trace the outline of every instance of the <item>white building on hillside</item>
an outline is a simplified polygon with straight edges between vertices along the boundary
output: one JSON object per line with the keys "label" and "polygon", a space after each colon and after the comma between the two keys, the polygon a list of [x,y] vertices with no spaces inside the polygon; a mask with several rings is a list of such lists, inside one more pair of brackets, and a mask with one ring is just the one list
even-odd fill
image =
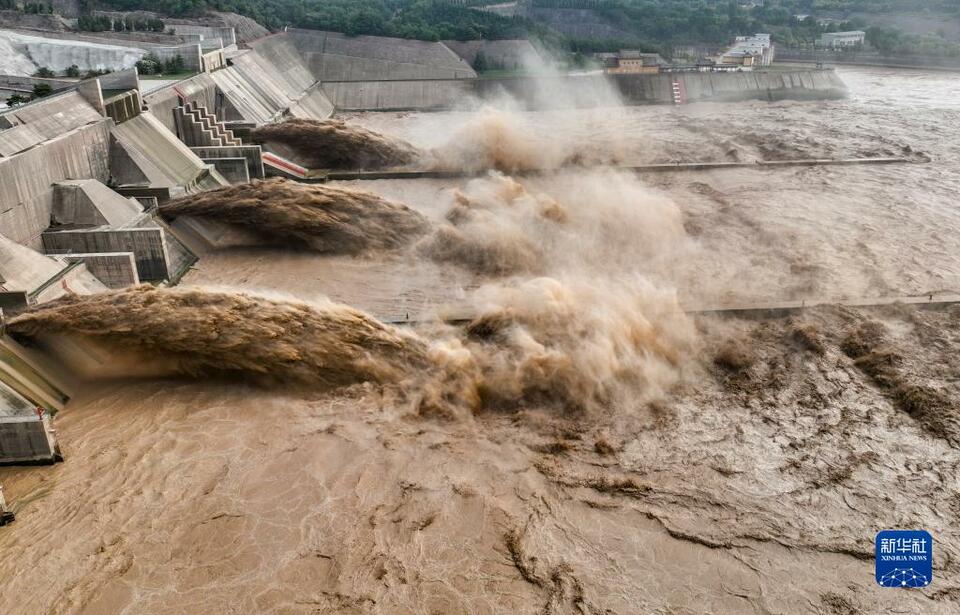
{"label": "white building on hillside", "polygon": [[818,41],[819,46],[826,48],[842,48],[860,46],[865,42],[865,31],[848,31],[844,32],[826,33],[822,35]]}
{"label": "white building on hillside", "polygon": [[772,43],[770,34],[755,34],[751,36],[738,36],[731,47],[724,52],[718,59],[718,64],[736,65],[749,68],[760,66],[768,66],[773,63],[775,55],[775,49]]}

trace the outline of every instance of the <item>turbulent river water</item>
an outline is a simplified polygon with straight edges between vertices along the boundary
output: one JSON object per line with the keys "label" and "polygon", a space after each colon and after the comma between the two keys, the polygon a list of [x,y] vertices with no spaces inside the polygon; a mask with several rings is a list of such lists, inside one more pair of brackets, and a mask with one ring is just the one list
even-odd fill
{"label": "turbulent river water", "polygon": [[[55,421],[67,461],[52,468],[0,469],[0,482],[19,519],[0,531],[0,612],[19,613],[952,613],[960,609],[960,479],[960,311],[823,307],[789,317],[758,321],[687,316],[683,308],[772,302],[960,293],[960,80],[950,73],[850,68],[839,71],[852,93],[843,101],[716,104],[528,113],[503,107],[430,114],[360,114],[345,119],[417,146],[435,165],[504,170],[477,179],[343,182],[416,210],[429,224],[406,244],[345,255],[263,245],[204,253],[177,295],[116,297],[104,304],[68,307],[18,324],[21,331],[110,329],[99,341],[133,366],[158,351],[203,355],[202,369],[170,369],[165,378],[103,378],[87,383]],[[873,536],[886,528],[926,528],[935,538],[935,581],[923,591],[881,590],[873,579]],[[734,169],[635,176],[614,167],[648,162],[737,161],[906,155],[915,163],[883,166]],[[437,313],[468,314],[469,326],[420,324],[397,331],[329,303],[328,298],[385,320],[426,319]],[[314,377],[309,374],[335,364],[337,378]],[[520,176],[516,170],[555,167],[541,176]],[[162,339],[164,327],[176,328],[175,342]],[[268,299],[235,299],[237,291]]]}

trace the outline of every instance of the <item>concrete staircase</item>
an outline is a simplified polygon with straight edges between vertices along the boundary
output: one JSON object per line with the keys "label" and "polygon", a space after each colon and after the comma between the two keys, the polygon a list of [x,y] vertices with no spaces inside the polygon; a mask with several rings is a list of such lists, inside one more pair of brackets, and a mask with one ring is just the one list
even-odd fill
{"label": "concrete staircase", "polygon": [[174,115],[181,140],[190,147],[212,147],[241,146],[242,142],[211,113],[201,104],[195,101],[190,101],[182,106],[174,109]]}

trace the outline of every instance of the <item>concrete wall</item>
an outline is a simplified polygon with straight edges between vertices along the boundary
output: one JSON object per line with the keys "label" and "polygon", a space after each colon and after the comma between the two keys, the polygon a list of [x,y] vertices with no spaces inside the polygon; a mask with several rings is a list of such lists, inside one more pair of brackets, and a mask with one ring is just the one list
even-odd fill
{"label": "concrete wall", "polygon": [[3,376],[0,376],[0,419],[12,416],[25,416],[35,413],[35,405],[9,386],[3,380]]}
{"label": "concrete wall", "polygon": [[251,50],[232,57],[232,67],[216,71],[210,75],[230,105],[217,117],[224,121],[244,121],[259,124],[275,121],[287,112],[295,117],[322,119],[329,117],[333,111],[333,105],[327,98],[293,46],[286,39],[270,37],[260,42]]}
{"label": "concrete wall", "polygon": [[248,183],[250,179],[246,158],[241,157],[229,157],[225,158],[204,158],[206,162],[213,164],[217,171],[231,184]]}
{"label": "concrete wall", "polygon": [[222,107],[222,96],[218,99],[216,82],[207,74],[199,74],[170,86],[162,88],[144,96],[144,102],[151,113],[155,117],[170,131],[176,133],[177,127],[173,110],[180,105],[180,96],[186,102],[194,102],[203,106],[221,119]]}
{"label": "concrete wall", "polygon": [[[683,82],[688,101],[739,101],[753,99],[779,100],[788,99],[822,99],[841,98],[846,95],[846,87],[833,70],[801,70],[797,71],[760,71],[729,73],[682,73],[678,75]],[[616,75],[615,78],[620,89],[630,102],[664,102],[663,89],[671,85],[676,76],[662,73],[653,89],[656,93],[656,100],[649,100],[650,88],[636,87],[641,84],[630,75]]]}
{"label": "concrete wall", "polygon": [[22,463],[54,463],[58,455],[54,438],[49,431],[49,418],[41,420],[35,416],[21,416],[0,418],[0,465],[8,465]]}
{"label": "concrete wall", "polygon": [[322,86],[324,93],[338,110],[414,110],[448,108],[474,94],[474,86],[470,80],[410,80],[406,81],[386,81],[324,82]]}
{"label": "concrete wall", "polygon": [[143,177],[144,181],[130,183],[143,183],[155,187],[167,187],[179,192],[195,192],[228,184],[216,171],[210,169],[182,142],[155,117],[149,111],[113,128],[114,148],[120,148],[123,152],[111,152],[110,158],[114,173],[120,183],[125,183],[128,179]]}
{"label": "concrete wall", "polygon": [[672,82],[683,81],[689,102],[704,101],[733,101],[753,99],[826,99],[843,97],[846,92],[844,84],[832,70],[801,70],[797,71],[762,71],[731,73],[677,73],[505,78],[501,79],[326,82],[321,87],[338,110],[402,110],[435,109],[451,107],[469,97],[488,98],[506,93],[531,108],[587,107],[619,104],[621,96],[624,104],[672,104]]}
{"label": "concrete wall", "polygon": [[0,158],[0,233],[19,243],[36,248],[41,247],[40,234],[49,226],[53,197],[52,183],[71,178],[94,178],[106,183],[110,174],[108,165],[111,120],[102,118],[97,122],[75,129],[11,158]]}
{"label": "concrete wall", "polygon": [[0,88],[6,90],[22,92],[32,92],[34,86],[43,84],[50,85],[54,92],[72,86],[76,82],[52,78],[50,79],[16,75],[0,75]]}
{"label": "concrete wall", "polygon": [[100,182],[92,179],[61,181],[54,186],[55,195],[52,219],[56,224],[80,226],[98,226],[107,225],[115,227],[130,225],[142,218],[143,208],[137,201],[121,196]]}
{"label": "concrete wall", "polygon": [[221,27],[174,23],[166,23],[167,29],[173,29],[176,35],[193,36],[199,36],[202,40],[219,38],[224,46],[234,45],[237,43],[234,28],[225,26]]}
{"label": "concrete wall", "polygon": [[[137,47],[95,43],[83,41],[31,35],[10,31],[0,31],[0,38],[16,53],[39,67],[47,67],[60,74],[72,65],[77,65],[82,72],[93,69],[100,70],[114,70],[130,68],[147,52]],[[10,63],[10,57],[0,60],[5,64]],[[22,74],[22,71],[10,70],[11,74]]]}
{"label": "concrete wall", "polygon": [[165,47],[152,47],[146,50],[164,61],[178,57],[183,58],[185,69],[192,72],[200,72],[203,70],[202,51],[200,43],[191,43],[177,46]]}
{"label": "concrete wall", "polygon": [[322,81],[421,79],[446,79],[471,78],[477,76],[471,66],[441,43],[371,36],[349,36],[339,33],[290,28],[286,33],[265,39],[267,46],[276,44],[271,39],[291,42],[305,62],[315,79]]}
{"label": "concrete wall", "polygon": [[128,90],[135,89],[139,90],[140,86],[138,72],[136,68],[131,69],[116,71],[98,77],[100,85],[103,90]]}
{"label": "concrete wall", "polygon": [[140,114],[141,110],[141,104],[139,92],[135,90],[131,90],[109,98],[103,102],[104,113],[118,124],[127,121]]}
{"label": "concrete wall", "polygon": [[483,53],[489,69],[504,69],[537,68],[544,66],[544,61],[534,46],[527,40],[473,40],[471,41],[443,41],[444,45],[448,47],[468,64],[472,67],[479,53]]}
{"label": "concrete wall", "polygon": [[118,252],[114,253],[74,254],[66,259],[72,262],[79,261],[84,263],[88,271],[99,279],[107,288],[116,289],[123,288],[139,284],[140,280],[136,264],[135,255],[131,252]]}
{"label": "concrete wall", "polygon": [[56,275],[31,293],[30,298],[33,304],[42,304],[54,300],[68,294],[92,294],[105,291],[106,287],[93,274],[88,271],[84,263],[70,263]]}
{"label": "concrete wall", "polygon": [[220,69],[226,66],[226,60],[222,49],[216,49],[216,50],[205,52],[202,57],[203,69],[204,72],[212,72]]}
{"label": "concrete wall", "polygon": [[137,272],[140,279],[146,281],[160,281],[169,279],[170,273],[168,266],[168,256],[163,231],[159,228],[133,228],[131,229],[103,229],[45,232],[42,236],[45,251],[49,254],[58,254],[71,255],[89,253],[103,253],[132,252],[136,261]]}
{"label": "concrete wall", "polygon": [[245,145],[243,146],[213,147],[195,147],[190,149],[203,160],[222,158],[227,158],[240,157],[244,159],[247,170],[248,179],[264,179],[264,170],[261,156],[262,150],[260,146],[256,145]]}
{"label": "concrete wall", "polygon": [[904,67],[924,69],[960,70],[960,57],[901,55],[886,57],[876,52],[854,51],[838,52],[819,50],[813,51],[777,48],[777,62],[824,63],[830,65],[852,65],[898,67]]}

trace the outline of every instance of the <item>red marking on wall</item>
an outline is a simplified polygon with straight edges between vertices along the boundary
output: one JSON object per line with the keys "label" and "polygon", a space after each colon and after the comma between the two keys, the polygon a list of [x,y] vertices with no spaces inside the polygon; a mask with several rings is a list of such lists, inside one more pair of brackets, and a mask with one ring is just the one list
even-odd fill
{"label": "red marking on wall", "polygon": [[672,83],[672,94],[674,103],[678,105],[685,104],[687,101],[687,97],[684,82],[680,79],[677,80]]}
{"label": "red marking on wall", "polygon": [[301,177],[306,177],[308,173],[307,169],[296,164],[278,157],[265,151],[262,155],[262,160],[267,163],[274,166],[278,166],[287,170]]}

